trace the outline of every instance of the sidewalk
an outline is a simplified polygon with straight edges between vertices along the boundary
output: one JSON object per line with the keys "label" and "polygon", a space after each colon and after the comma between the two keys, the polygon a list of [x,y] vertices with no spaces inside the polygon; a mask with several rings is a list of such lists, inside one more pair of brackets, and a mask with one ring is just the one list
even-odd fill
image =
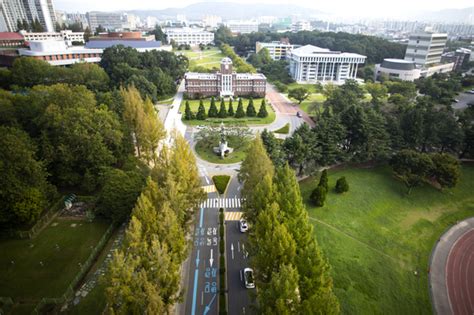
{"label": "sidewalk", "polygon": [[448,295],[446,283],[446,267],[449,255],[454,244],[462,235],[470,230],[474,229],[474,217],[458,222],[458,223],[447,230],[437,242],[432,252],[430,259],[429,282],[430,292],[433,308],[433,313],[441,315],[449,315],[453,314]]}

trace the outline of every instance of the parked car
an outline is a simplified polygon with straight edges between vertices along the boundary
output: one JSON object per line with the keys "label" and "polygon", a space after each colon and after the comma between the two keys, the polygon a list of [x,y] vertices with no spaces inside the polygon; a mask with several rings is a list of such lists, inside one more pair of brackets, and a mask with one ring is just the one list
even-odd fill
{"label": "parked car", "polygon": [[249,289],[255,288],[255,284],[253,274],[253,270],[250,268],[246,268],[243,270],[243,274],[245,285],[246,288]]}
{"label": "parked car", "polygon": [[239,226],[240,232],[244,233],[248,231],[248,224],[246,220],[244,219],[240,219],[239,224]]}
{"label": "parked car", "polygon": [[301,118],[302,116],[301,112],[298,111],[296,114],[297,117]]}
{"label": "parked car", "polygon": [[473,90],[467,91],[467,93],[472,94],[474,94],[474,88]]}

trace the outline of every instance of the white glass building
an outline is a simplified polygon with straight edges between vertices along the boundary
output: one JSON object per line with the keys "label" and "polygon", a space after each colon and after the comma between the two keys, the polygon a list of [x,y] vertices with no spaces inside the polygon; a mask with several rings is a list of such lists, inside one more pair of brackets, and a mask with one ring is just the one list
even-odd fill
{"label": "white glass building", "polygon": [[190,45],[209,44],[214,41],[214,33],[208,32],[201,29],[183,28],[167,28],[163,30],[167,37],[167,40],[170,44],[171,39],[179,45]]}
{"label": "white glass building", "polygon": [[343,83],[348,79],[355,79],[357,74],[358,64],[365,64],[366,56],[358,54],[335,51],[310,45],[305,46],[292,50],[289,55],[290,67],[290,73],[294,80],[299,83],[331,82],[336,83]]}

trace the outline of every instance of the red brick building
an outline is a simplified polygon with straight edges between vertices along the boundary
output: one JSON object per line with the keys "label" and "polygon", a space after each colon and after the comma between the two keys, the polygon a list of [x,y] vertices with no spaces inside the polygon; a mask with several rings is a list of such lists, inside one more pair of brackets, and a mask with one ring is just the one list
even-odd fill
{"label": "red brick building", "polygon": [[213,73],[195,73],[189,72],[185,74],[185,86],[187,94],[192,98],[200,96],[206,97],[211,96],[245,96],[264,97],[266,90],[266,78],[263,74],[241,73],[237,73],[233,71],[231,58],[222,58],[220,71]]}

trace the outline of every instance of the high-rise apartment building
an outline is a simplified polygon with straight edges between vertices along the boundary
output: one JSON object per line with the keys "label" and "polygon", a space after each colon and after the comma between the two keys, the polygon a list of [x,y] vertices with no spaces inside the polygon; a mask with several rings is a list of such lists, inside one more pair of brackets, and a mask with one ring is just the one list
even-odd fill
{"label": "high-rise apartment building", "polygon": [[420,66],[427,66],[440,63],[442,54],[447,40],[447,33],[416,33],[411,35],[410,35],[408,44],[405,55],[405,60],[414,62]]}
{"label": "high-rise apartment building", "polygon": [[2,0],[0,3],[0,31],[6,31],[13,32],[18,30],[18,21],[25,21],[31,24],[35,21],[38,20],[43,27],[45,31],[53,32],[56,21],[54,6],[51,0]]}
{"label": "high-rise apartment building", "polygon": [[123,24],[122,17],[120,13],[108,12],[103,12],[93,11],[87,13],[88,22],[90,27],[93,32],[99,27],[99,25],[103,27],[109,31],[119,30],[123,28]]}

